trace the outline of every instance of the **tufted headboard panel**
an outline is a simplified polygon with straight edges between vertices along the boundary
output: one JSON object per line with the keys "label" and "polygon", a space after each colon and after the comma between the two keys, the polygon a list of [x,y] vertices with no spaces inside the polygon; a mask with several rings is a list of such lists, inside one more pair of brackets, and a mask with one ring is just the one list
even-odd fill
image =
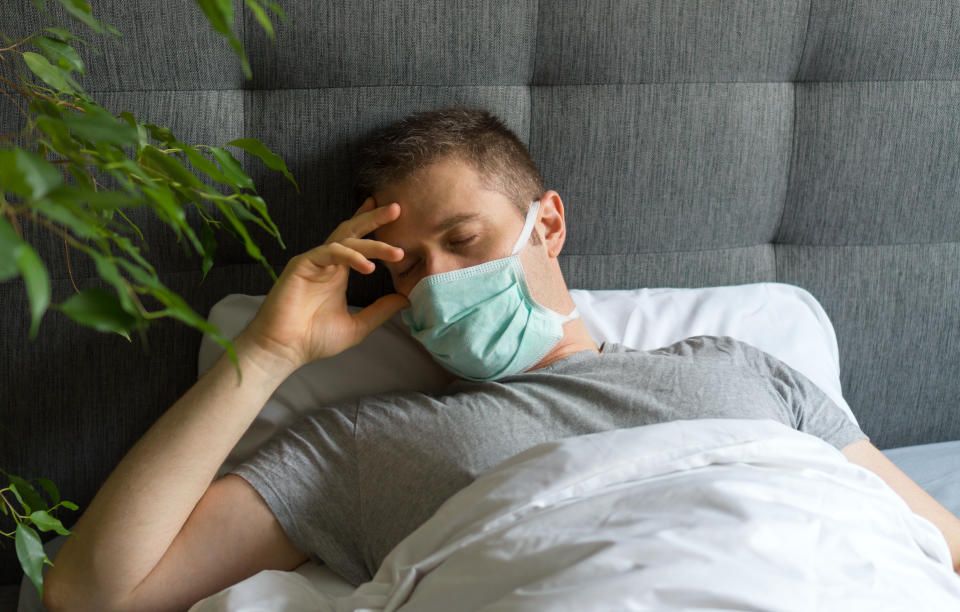
{"label": "tufted headboard panel", "polygon": [[[692,287],[770,281],[799,284],[818,298],[833,321],[839,341],[844,393],[866,432],[880,448],[960,438],[960,66],[960,1],[830,0],[580,0],[393,0],[283,1],[290,23],[278,25],[274,44],[252,23],[240,25],[255,77],[246,82],[226,43],[212,33],[192,0],[93,2],[95,15],[123,31],[121,40],[87,37],[103,54],[85,54],[89,76],[81,82],[102,105],[171,127],[186,142],[220,144],[242,136],[259,138],[285,158],[302,191],[251,159],[248,166],[288,245],[287,252],[267,242],[266,255],[278,268],[292,255],[316,245],[359,204],[350,184],[359,141],[373,130],[415,111],[450,105],[480,106],[499,114],[527,142],[550,188],[558,190],[565,204],[569,232],[561,261],[570,288]],[[65,496],[85,506],[122,455],[195,378],[199,335],[181,326],[161,323],[149,331],[149,351],[112,336],[81,329],[54,311],[45,316],[38,339],[29,342],[26,300],[20,281],[0,283],[0,423],[0,466],[28,477],[46,476],[59,484]],[[200,261],[185,258],[168,229],[143,221],[158,271],[202,313],[227,293],[265,293],[271,280],[237,245],[224,240],[214,269],[201,285]],[[72,292],[61,243],[50,236],[27,234],[51,267],[56,302]],[[29,0],[6,0],[1,30],[12,37],[37,30],[38,17]],[[389,287],[386,275],[356,279],[348,297],[355,304],[369,303]],[[91,286],[92,264],[74,255],[71,268],[78,285]],[[3,550],[0,584],[20,580],[12,551]],[[16,109],[0,98],[0,134],[18,127]]]}

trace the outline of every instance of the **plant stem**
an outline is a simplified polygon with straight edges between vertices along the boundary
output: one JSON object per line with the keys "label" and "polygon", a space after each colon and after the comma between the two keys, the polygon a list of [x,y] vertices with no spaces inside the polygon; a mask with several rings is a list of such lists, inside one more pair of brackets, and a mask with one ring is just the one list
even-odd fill
{"label": "plant stem", "polygon": [[33,38],[42,34],[43,30],[38,31],[33,33],[23,39],[8,47],[0,48],[0,52],[9,51],[23,44],[30,42]]}
{"label": "plant stem", "polygon": [[68,273],[71,283],[76,293],[81,293],[75,281],[72,269],[70,255],[70,251],[68,243],[65,234],[63,238],[65,257]]}
{"label": "plant stem", "polygon": [[26,515],[21,515],[17,512],[13,506],[6,498],[3,494],[4,491],[8,491],[11,489],[9,487],[4,489],[0,489],[0,500],[2,500],[9,509],[11,513],[14,517],[14,522],[20,523],[22,519],[27,518]]}
{"label": "plant stem", "polygon": [[29,115],[26,111],[8,92],[5,88],[0,88],[0,92],[2,92],[20,111],[29,122],[29,118],[30,119]]}

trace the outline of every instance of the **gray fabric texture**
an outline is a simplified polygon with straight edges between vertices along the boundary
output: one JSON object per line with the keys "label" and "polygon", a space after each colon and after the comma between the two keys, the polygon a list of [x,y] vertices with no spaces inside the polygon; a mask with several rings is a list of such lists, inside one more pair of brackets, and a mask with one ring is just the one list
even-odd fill
{"label": "gray fabric texture", "polygon": [[854,81],[875,80],[882,81],[957,80],[960,76],[960,54],[956,45],[960,37],[960,7],[955,1],[917,0],[907,5],[897,0],[832,0],[810,3],[810,16],[803,60],[796,79],[804,81]]}
{"label": "gray fabric texture", "polygon": [[[142,1],[104,2],[91,2],[94,17],[121,30],[122,38],[97,33],[72,21],[58,2],[44,2],[46,9],[42,14],[33,8],[30,0],[4,0],[0,31],[13,38],[21,38],[45,26],[66,25],[91,46],[80,48],[87,76],[78,75],[78,82],[89,92],[114,91],[203,90],[239,88],[243,81],[243,73],[226,40],[216,34],[205,21],[202,12],[194,0],[166,0],[160,3]],[[237,24],[240,32],[244,32],[244,19],[238,19]]]}
{"label": "gray fabric texture", "polygon": [[592,290],[608,289],[612,287],[702,287],[776,281],[776,263],[774,249],[770,244],[731,249],[704,250],[656,253],[622,254],[561,254],[559,260],[565,279],[576,279],[576,288]]}
{"label": "gray fabric texture", "polygon": [[[300,192],[253,157],[234,151],[255,181],[287,243],[287,251],[256,231],[272,264],[279,270],[290,256],[313,247],[359,205],[350,187],[359,144],[371,131],[411,112],[454,104],[485,107],[502,116],[530,147],[549,187],[562,196],[569,228],[561,263],[569,288],[689,287],[759,281],[793,282],[811,291],[831,316],[839,342],[844,395],[879,448],[960,439],[960,135],[960,6],[956,1],[752,0],[545,0],[513,2],[482,0],[282,2],[290,22],[275,21],[278,42],[272,44],[239,3],[236,20],[255,78],[247,82],[226,41],[210,30],[194,0],[92,2],[94,13],[124,32],[119,40],[76,28],[101,54],[80,47],[89,75],[81,81],[105,106],[169,127],[186,142],[219,145],[242,135],[261,139],[285,158],[301,187]],[[54,310],[44,318],[37,340],[29,341],[26,300],[19,280],[0,283],[0,466],[24,476],[51,478],[71,500],[85,507],[118,459],[194,380],[198,333],[166,322],[148,332],[149,348],[78,327]],[[227,293],[264,294],[271,280],[231,237],[221,239],[214,270],[201,284],[201,261],[185,257],[173,234],[142,210],[132,212],[152,248],[147,257],[200,314]],[[74,290],[98,285],[90,260],[73,251],[68,270],[62,242],[47,232],[24,231],[49,266],[56,303]],[[4,0],[0,31],[14,38],[53,24],[25,0]],[[370,278],[352,275],[347,300],[364,306],[391,288],[382,270]],[[13,549],[0,550],[0,584],[18,583],[20,572]],[[20,129],[23,117],[0,95],[0,135]],[[58,2],[48,2],[51,16],[64,16]]]}
{"label": "gray fabric texture", "polygon": [[736,0],[720,2],[678,2],[674,0],[656,0],[640,2],[633,0],[539,1],[538,41],[542,46],[536,52],[535,84],[585,84],[692,82],[708,81],[779,82],[791,80],[796,72],[803,48],[810,2],[803,0],[786,0],[775,2]]}
{"label": "gray fabric texture", "polygon": [[770,355],[732,338],[698,336],[652,351],[639,351],[615,344],[603,345],[599,354],[583,350],[538,370],[509,376],[492,383],[454,382],[435,395],[412,392],[386,394],[321,409],[271,438],[256,454],[233,471],[254,486],[272,510],[295,546],[355,585],[370,580],[390,550],[434,513],[441,504],[486,470],[535,445],[577,435],[677,420],[708,418],[770,419],[820,438],[839,449],[866,436],[813,382]]}
{"label": "gray fabric texture", "polygon": [[570,229],[565,246],[566,253],[625,254],[629,253],[700,250],[764,244],[773,238],[781,213],[779,204],[785,196],[790,154],[788,144],[793,119],[791,86],[784,84],[720,84],[693,84],[615,85],[591,87],[538,88],[533,95],[530,150],[540,164],[544,179],[564,197]]}
{"label": "gray fabric texture", "polygon": [[[836,328],[846,333],[838,333],[842,386],[845,398],[878,397],[877,403],[857,403],[853,409],[865,431],[876,432],[885,440],[897,440],[900,446],[927,442],[956,427],[960,393],[956,384],[941,384],[957,374],[960,340],[960,243],[887,246],[819,247],[777,246],[777,280],[803,286],[817,296]],[[873,353],[872,359],[854,360],[845,356]]]}
{"label": "gray fabric texture", "polygon": [[351,2],[297,2],[284,4],[291,23],[279,30],[276,43],[272,43],[259,29],[248,25],[247,43],[254,75],[253,86],[259,89],[288,88],[317,88],[383,85],[525,85],[530,82],[536,39],[536,2],[505,2],[501,0],[476,0],[452,2],[448,0],[356,0]]}
{"label": "gray fabric texture", "polygon": [[777,243],[835,245],[960,242],[960,157],[957,150],[960,139],[960,82],[868,82],[800,84],[796,85],[796,134],[791,179]]}

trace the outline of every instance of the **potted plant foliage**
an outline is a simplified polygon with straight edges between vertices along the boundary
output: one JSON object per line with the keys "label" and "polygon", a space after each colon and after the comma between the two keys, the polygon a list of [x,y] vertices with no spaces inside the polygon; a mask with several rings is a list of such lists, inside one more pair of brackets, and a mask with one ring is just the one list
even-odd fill
{"label": "potted plant foliage", "polygon": [[[76,75],[86,75],[82,54],[91,48],[74,32],[73,27],[118,37],[122,33],[97,19],[86,0],[56,0],[72,21],[50,26],[14,41],[4,35],[0,54],[0,104],[12,105],[22,120],[20,131],[0,135],[0,283],[21,277],[29,302],[30,335],[35,338],[43,315],[55,308],[79,324],[132,339],[159,318],[173,318],[210,335],[237,363],[229,340],[162,282],[149,259],[144,236],[129,212],[151,215],[171,228],[188,251],[201,258],[204,277],[211,268],[219,234],[229,233],[276,278],[250,231],[257,226],[284,244],[252,180],[234,154],[240,151],[257,157],[296,185],[283,160],[256,139],[242,138],[218,145],[184,144],[169,128],[142,121],[129,112],[113,113],[97,103],[79,84]],[[56,516],[58,509],[78,510],[76,504],[62,498],[55,483],[43,478],[29,480],[6,472],[0,465],[0,531],[0,542],[12,539],[23,570],[42,595],[42,567],[48,560],[38,532],[70,533]],[[29,225],[53,234],[64,243],[68,268],[71,257],[90,257],[103,287],[80,289],[61,303],[51,303],[51,286],[45,262],[23,236]],[[195,0],[213,29],[225,38],[238,57],[247,78],[252,76],[242,43],[234,30],[235,0]],[[244,4],[272,40],[274,34],[269,11],[285,19],[279,6],[271,2],[244,0]],[[31,0],[38,11],[46,13],[46,0]]]}

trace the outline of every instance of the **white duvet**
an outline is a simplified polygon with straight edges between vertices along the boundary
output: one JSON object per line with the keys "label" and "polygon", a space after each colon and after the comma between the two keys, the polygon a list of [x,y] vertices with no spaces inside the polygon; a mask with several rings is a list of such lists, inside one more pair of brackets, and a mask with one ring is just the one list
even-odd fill
{"label": "white duvet", "polygon": [[265,571],[194,606],[194,612],[271,610],[564,611],[612,610],[913,611],[960,610],[960,578],[953,572],[947,543],[933,524],[910,511],[905,502],[876,475],[851,463],[828,443],[770,420],[705,419],[673,422],[588,435],[537,446],[497,466],[447,501],[433,517],[391,551],[372,581],[337,599],[297,573]]}

